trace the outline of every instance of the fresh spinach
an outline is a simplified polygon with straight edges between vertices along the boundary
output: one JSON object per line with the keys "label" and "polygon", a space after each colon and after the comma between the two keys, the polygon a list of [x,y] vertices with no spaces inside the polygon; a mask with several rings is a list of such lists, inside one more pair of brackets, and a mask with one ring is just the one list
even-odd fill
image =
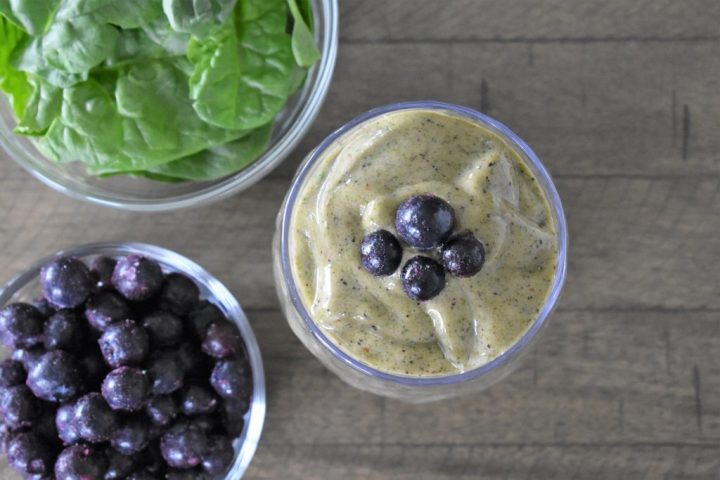
{"label": "fresh spinach", "polygon": [[309,6],[307,0],[303,2],[303,12],[295,0],[287,0],[288,5],[293,19],[292,42],[292,48],[297,64],[302,67],[308,67],[314,64],[320,57],[320,53],[315,43],[311,29],[312,22],[309,15]]}

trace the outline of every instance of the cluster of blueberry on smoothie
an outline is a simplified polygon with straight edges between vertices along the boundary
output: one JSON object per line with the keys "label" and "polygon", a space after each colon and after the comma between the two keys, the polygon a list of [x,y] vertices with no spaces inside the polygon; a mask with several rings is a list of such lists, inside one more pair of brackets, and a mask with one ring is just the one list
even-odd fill
{"label": "cluster of blueberry on smoothie", "polygon": [[97,257],[89,267],[77,258],[58,258],[43,266],[40,277],[43,296],[30,303],[13,303],[0,310],[0,341],[13,351],[11,359],[0,362],[0,450],[6,453],[10,465],[28,479],[89,480],[210,479],[224,473],[234,460],[233,439],[242,434],[244,414],[249,410],[252,391],[252,375],[240,333],[215,304],[201,298],[196,282],[179,273],[164,273],[158,263],[143,256],[131,255],[119,258]]}
{"label": "cluster of blueberry on smoothie", "polygon": [[[396,211],[395,228],[398,235],[407,246],[426,255],[416,255],[407,260],[401,271],[400,276],[405,293],[413,300],[424,301],[432,299],[442,291],[445,285],[445,271],[460,278],[473,276],[481,270],[485,259],[485,250],[483,244],[470,232],[453,233],[456,223],[454,210],[448,202],[432,194],[419,194],[411,197],[404,201]],[[403,256],[403,248],[399,240],[387,230],[378,230],[365,236],[361,244],[360,252],[362,265],[370,273],[376,276],[387,276],[393,274],[400,266]],[[440,261],[433,258],[433,254],[439,257]]]}

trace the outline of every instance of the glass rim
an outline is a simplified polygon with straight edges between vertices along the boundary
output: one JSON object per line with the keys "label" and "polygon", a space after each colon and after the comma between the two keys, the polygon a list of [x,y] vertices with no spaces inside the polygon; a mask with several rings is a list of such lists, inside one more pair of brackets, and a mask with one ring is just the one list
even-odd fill
{"label": "glass rim", "polygon": [[[515,358],[528,347],[537,336],[555,307],[565,281],[567,265],[568,234],[566,220],[560,197],[549,173],[533,150],[516,134],[501,122],[470,108],[443,102],[427,100],[395,103],[373,109],[355,118],[329,135],[310,153],[297,172],[290,186],[281,219],[280,244],[281,268],[291,301],[309,330],[325,349],[344,364],[369,377],[410,387],[428,387],[459,384],[485,376]],[[479,123],[499,136],[523,156],[546,196],[557,224],[558,256],[555,273],[550,291],[542,308],[532,323],[523,334],[513,345],[489,362],[476,368],[455,374],[425,377],[408,376],[389,373],[372,367],[346,353],[326,336],[313,320],[302,301],[298,292],[290,261],[289,250],[290,225],[297,197],[306,177],[326,150],[337,140],[360,125],[374,118],[388,113],[414,109],[446,111]]]}
{"label": "glass rim", "polygon": [[253,375],[253,392],[251,404],[242,434],[233,441],[241,439],[242,443],[236,451],[232,465],[223,478],[241,478],[249,466],[256,452],[264,426],[266,411],[266,389],[264,368],[260,349],[249,321],[238,301],[225,285],[196,262],[172,250],[155,245],[137,242],[101,242],[70,247],[59,250],[38,260],[0,286],[0,308],[9,302],[20,289],[38,277],[41,267],[49,261],[60,256],[86,257],[96,255],[116,256],[135,253],[145,255],[167,265],[171,268],[189,275],[198,283],[211,292],[214,299],[240,329]]}
{"label": "glass rim", "polygon": [[[160,199],[144,199],[120,198],[115,194],[83,191],[67,185],[56,175],[36,169],[27,158],[31,153],[17,140],[12,132],[0,124],[0,144],[13,160],[34,177],[51,188],[71,198],[106,207],[128,211],[143,212],[161,212],[200,206],[219,201],[250,187],[262,179],[287,158],[303,138],[317,117],[327,95],[334,72],[337,59],[339,31],[339,9],[338,0],[318,0],[324,19],[322,30],[318,29],[316,34],[322,37],[320,61],[312,67],[310,72],[317,71],[317,77],[311,87],[305,90],[306,98],[294,121],[282,137],[246,168],[199,190]],[[10,108],[8,100],[2,97],[0,104],[1,108]]]}

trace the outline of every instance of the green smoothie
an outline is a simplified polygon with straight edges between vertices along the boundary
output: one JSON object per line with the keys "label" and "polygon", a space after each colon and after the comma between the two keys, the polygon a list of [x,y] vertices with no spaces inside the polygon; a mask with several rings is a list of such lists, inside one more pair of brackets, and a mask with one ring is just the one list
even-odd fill
{"label": "green smoothie", "polygon": [[[452,374],[476,368],[494,359],[514,344],[533,323],[549,294],[557,262],[557,230],[547,199],[522,157],[497,135],[470,119],[437,110],[409,109],[389,113],[369,120],[349,131],[323,152],[299,191],[292,218],[289,245],[293,276],[302,300],[311,317],[328,338],[349,355],[374,368],[388,373],[421,377]],[[400,278],[401,268],[387,276],[374,277],[361,267],[360,243],[366,234],[382,229],[395,233],[396,208],[410,196],[429,193],[441,198],[454,207],[456,231],[470,232],[483,243],[486,255],[482,270],[467,279],[447,274],[445,288],[430,301],[414,301],[405,293]],[[404,244],[402,265],[419,252]],[[438,258],[438,252],[421,252],[427,256]]]}

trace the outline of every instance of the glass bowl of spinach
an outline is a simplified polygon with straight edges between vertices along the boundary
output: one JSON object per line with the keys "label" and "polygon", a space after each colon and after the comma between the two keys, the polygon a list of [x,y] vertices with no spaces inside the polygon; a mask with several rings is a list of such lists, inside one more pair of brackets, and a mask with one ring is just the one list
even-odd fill
{"label": "glass bowl of spinach", "polygon": [[46,184],[72,197],[115,208],[138,211],[162,211],[204,204],[230,196],[251,186],[283,161],[304,135],[319,112],[330,83],[337,54],[338,0],[43,0],[0,1],[0,143],[9,156]]}

